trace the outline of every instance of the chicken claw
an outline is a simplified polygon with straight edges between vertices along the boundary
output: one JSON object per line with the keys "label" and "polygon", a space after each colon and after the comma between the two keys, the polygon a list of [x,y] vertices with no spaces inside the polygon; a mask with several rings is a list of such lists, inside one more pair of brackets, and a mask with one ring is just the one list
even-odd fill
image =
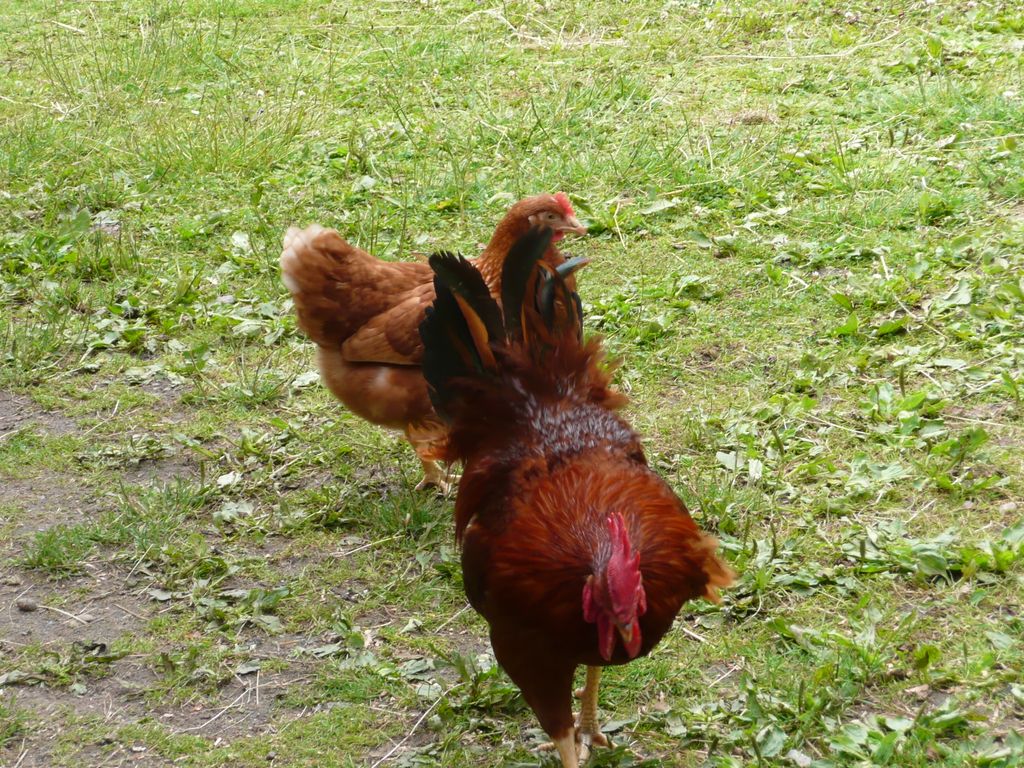
{"label": "chicken claw", "polygon": [[432,487],[437,489],[441,495],[448,496],[457,484],[458,476],[453,476],[445,472],[436,461],[421,459],[424,473],[424,477],[415,487],[416,491],[424,490]]}
{"label": "chicken claw", "polygon": [[577,738],[581,744],[580,757],[582,763],[589,755],[591,745],[611,747],[611,742],[600,730],[597,707],[598,701],[598,689],[601,673],[601,667],[588,667],[585,687],[577,693],[581,699],[581,709],[577,721]]}
{"label": "chicken claw", "polygon": [[588,762],[592,745],[611,747],[611,742],[599,731],[593,734],[585,733],[577,727],[571,732],[560,739],[542,744],[538,747],[538,751],[552,751],[557,750],[562,761],[563,768],[578,768]]}

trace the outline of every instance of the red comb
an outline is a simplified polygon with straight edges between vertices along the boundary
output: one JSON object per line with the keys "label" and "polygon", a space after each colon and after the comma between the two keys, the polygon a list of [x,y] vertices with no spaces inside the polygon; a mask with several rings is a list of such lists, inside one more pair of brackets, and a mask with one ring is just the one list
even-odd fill
{"label": "red comb", "polygon": [[574,209],[567,195],[563,192],[559,192],[554,195],[556,201],[562,209],[563,213],[567,216],[574,216]]}
{"label": "red comb", "polygon": [[607,517],[607,522],[611,539],[613,544],[613,548],[621,552],[624,556],[628,558],[630,554],[630,544],[623,517],[621,513],[615,512]]}
{"label": "red comb", "polygon": [[612,548],[612,553],[606,568],[606,576],[612,611],[619,613],[626,612],[639,604],[637,594],[641,588],[642,578],[639,566],[639,554],[633,555],[631,551],[631,544],[623,516],[615,511],[607,519]]}

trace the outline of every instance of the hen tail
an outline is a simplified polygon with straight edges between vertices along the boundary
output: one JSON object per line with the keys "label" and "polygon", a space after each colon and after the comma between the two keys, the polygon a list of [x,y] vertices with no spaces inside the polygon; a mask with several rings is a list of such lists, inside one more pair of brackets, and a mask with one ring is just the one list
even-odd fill
{"label": "hen tail", "polygon": [[283,281],[293,297],[299,325],[309,338],[320,346],[329,348],[339,346],[356,327],[343,327],[347,317],[351,315],[349,304],[342,293],[331,290],[352,260],[367,256],[346,242],[337,232],[314,224],[304,229],[290,227],[284,237],[280,263]]}

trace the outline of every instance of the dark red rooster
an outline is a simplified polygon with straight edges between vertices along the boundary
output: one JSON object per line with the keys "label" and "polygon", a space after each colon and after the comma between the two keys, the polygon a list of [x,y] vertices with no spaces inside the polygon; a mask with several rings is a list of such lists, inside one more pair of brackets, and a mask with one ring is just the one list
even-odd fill
{"label": "dark red rooster", "polygon": [[[565,767],[576,767],[592,743],[607,744],[597,725],[597,687],[602,666],[624,664],[649,652],[669,629],[685,600],[701,597],[718,601],[717,589],[731,584],[734,574],[716,554],[717,541],[701,533],[672,489],[648,467],[638,436],[616,412],[626,398],[610,389],[599,340],[583,341],[579,298],[564,282],[576,261],[553,268],[541,259],[552,235],[536,228],[515,243],[503,267],[500,311],[476,269],[463,259],[447,254],[431,256],[437,298],[420,330],[424,343],[423,369],[436,410],[451,426],[443,458],[465,462],[456,504],[456,535],[461,543],[464,586],[472,606],[488,620],[494,653],[552,738]],[[575,727],[571,704],[574,672],[578,665],[588,666],[580,717]]]}

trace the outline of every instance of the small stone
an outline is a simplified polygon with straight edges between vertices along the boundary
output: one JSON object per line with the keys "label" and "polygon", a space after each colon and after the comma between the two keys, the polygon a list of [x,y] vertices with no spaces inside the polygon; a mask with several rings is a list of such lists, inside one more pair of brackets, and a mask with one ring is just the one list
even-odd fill
{"label": "small stone", "polygon": [[1009,514],[1017,511],[1018,507],[1018,503],[1013,501],[1008,501],[1001,504],[998,508],[999,513]]}
{"label": "small stone", "polygon": [[23,612],[32,612],[38,610],[38,604],[30,598],[26,597],[21,597],[16,600],[15,604],[18,609]]}
{"label": "small stone", "polygon": [[922,701],[928,698],[931,692],[931,687],[927,684],[906,688],[904,692],[913,696],[917,699]]}
{"label": "small stone", "polygon": [[276,760],[277,756],[276,752],[271,751],[267,753],[266,758],[267,761],[272,761]]}
{"label": "small stone", "polygon": [[80,621],[88,623],[93,621],[97,618],[93,615],[88,613],[83,613],[76,616]]}
{"label": "small stone", "polygon": [[10,576],[5,576],[2,583],[6,586],[19,586],[22,584],[22,580],[18,576],[14,575],[8,575]]}

